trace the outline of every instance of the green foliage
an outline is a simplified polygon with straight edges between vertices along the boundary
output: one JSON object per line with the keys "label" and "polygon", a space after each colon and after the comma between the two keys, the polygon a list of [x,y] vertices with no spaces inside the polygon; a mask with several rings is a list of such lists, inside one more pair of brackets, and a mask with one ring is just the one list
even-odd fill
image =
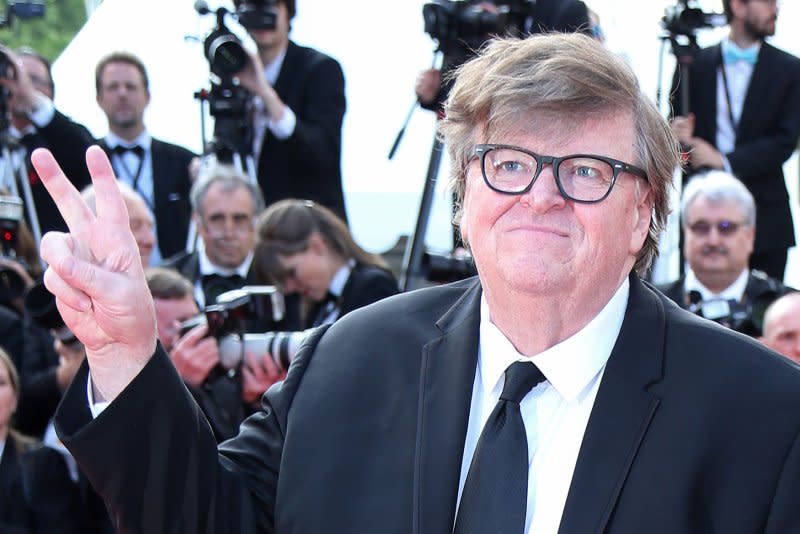
{"label": "green foliage", "polygon": [[[50,61],[54,61],[64,49],[86,21],[86,9],[84,0],[45,0],[45,17],[23,20],[14,18],[11,25],[0,29],[0,42],[10,48],[15,49],[21,46],[29,46],[35,49]],[[1,2],[0,9],[5,10],[5,2]]]}

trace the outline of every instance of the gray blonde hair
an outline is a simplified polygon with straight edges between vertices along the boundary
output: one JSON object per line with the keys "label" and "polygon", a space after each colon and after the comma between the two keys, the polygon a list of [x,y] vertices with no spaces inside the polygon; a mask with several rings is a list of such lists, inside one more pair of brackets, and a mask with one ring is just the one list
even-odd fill
{"label": "gray blonde hair", "polygon": [[647,171],[654,206],[647,237],[634,266],[640,274],[645,272],[658,252],[658,239],[669,212],[669,191],[674,170],[679,163],[679,146],[668,124],[648,97],[643,94],[634,73],[624,61],[607,50],[595,40],[582,34],[552,34],[534,35],[525,39],[504,38],[490,41],[475,57],[454,71],[455,81],[445,106],[445,117],[438,130],[452,160],[451,180],[456,206],[453,224],[460,225],[466,184],[465,173],[474,145],[480,141],[478,136],[517,126],[523,118],[535,116],[555,124],[560,128],[577,126],[592,118],[605,117],[617,113],[628,113],[634,120],[636,162],[631,162]]}

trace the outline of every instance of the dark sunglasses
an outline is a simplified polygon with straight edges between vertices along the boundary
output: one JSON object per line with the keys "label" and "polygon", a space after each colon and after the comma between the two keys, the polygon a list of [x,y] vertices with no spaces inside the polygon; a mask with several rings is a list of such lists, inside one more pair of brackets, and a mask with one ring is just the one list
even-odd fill
{"label": "dark sunglasses", "polygon": [[692,233],[699,236],[707,236],[711,231],[712,227],[716,227],[718,233],[722,236],[729,236],[735,234],[739,228],[746,224],[727,220],[723,220],[713,224],[705,220],[701,220],[689,225],[689,228]]}

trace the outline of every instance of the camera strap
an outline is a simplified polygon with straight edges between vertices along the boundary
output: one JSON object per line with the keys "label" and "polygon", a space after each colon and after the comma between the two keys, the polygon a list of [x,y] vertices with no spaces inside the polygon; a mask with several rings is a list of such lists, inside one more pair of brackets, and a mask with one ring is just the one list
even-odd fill
{"label": "camera strap", "polygon": [[[144,148],[138,145],[131,147],[126,147],[119,145],[112,149],[118,160],[120,169],[130,181],[132,188],[140,194],[150,210],[154,212],[154,207],[149,196],[139,189],[139,182],[143,168],[145,156]],[[126,155],[130,153],[134,154],[138,159],[135,173],[131,170],[126,161]]]}
{"label": "camera strap", "polygon": [[724,62],[720,65],[720,69],[723,85],[726,101],[728,115],[735,137],[738,137],[738,121],[734,117],[732,107],[732,103],[728,81],[725,67]]}

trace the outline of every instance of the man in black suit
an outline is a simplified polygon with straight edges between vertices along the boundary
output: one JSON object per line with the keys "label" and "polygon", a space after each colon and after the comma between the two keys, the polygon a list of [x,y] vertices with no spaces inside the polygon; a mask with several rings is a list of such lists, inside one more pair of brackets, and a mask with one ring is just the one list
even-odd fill
{"label": "man in black suit", "polygon": [[683,88],[676,73],[673,107],[676,114],[689,113],[674,117],[673,125],[680,141],[689,149],[690,173],[705,168],[726,170],[739,178],[753,194],[758,209],[754,252],[750,259],[751,266],[783,281],[788,249],[796,243],[782,166],[796,148],[800,131],[800,59],[778,49],[765,42],[765,38],[774,35],[779,3],[774,0],[724,0],[723,4],[730,26],[730,35],[719,44],[699,51],[688,69],[688,104],[682,100]]}
{"label": "man in black suit", "polygon": [[190,253],[183,251],[165,261],[162,266],[176,269],[195,285],[194,298],[201,307],[215,302],[218,295],[225,291],[256,283],[255,275],[251,271],[255,238],[255,217],[264,207],[264,201],[258,186],[252,183],[231,165],[213,163],[204,168],[190,192],[192,215],[199,237],[196,250]]}
{"label": "man in black suit", "polygon": [[247,10],[251,15],[268,13],[275,16],[273,29],[258,22],[271,17],[238,17],[256,44],[258,54],[252,55],[246,68],[237,75],[241,83],[253,94],[251,105],[252,154],[257,164],[257,177],[267,205],[285,198],[310,199],[328,207],[346,221],[346,216],[340,164],[341,154],[341,129],[346,106],[343,71],[337,61],[311,48],[299,46],[289,39],[291,21],[296,11],[295,0],[278,0],[273,8],[265,0],[235,0],[238,11]]}
{"label": "man in black suit", "polygon": [[[4,47],[0,47],[10,60],[12,66],[11,77],[0,77],[0,84],[9,90],[9,107],[10,117],[9,138],[18,142],[23,153],[25,164],[22,175],[28,178],[41,234],[53,230],[66,231],[67,227],[52,200],[30,165],[29,157],[33,150],[41,147],[50,149],[68,174],[76,188],[81,189],[90,183],[90,177],[82,154],[94,141],[90,132],[83,126],[74,122],[55,109],[52,101],[55,89],[49,61],[31,48],[22,48],[14,52]],[[26,211],[25,215],[31,227],[30,214]],[[24,192],[20,189],[19,194],[24,198]],[[21,189],[22,184],[16,186]]]}
{"label": "man in black suit", "polygon": [[749,262],[756,230],[755,224],[757,212],[753,196],[739,180],[724,171],[709,171],[692,178],[683,191],[681,206],[681,218],[683,226],[683,252],[688,264],[686,272],[678,280],[658,287],[680,306],[746,334],[756,337],[761,335],[765,311],[771,302],[792,289],[759,270],[750,269]]}
{"label": "man in black suit", "polygon": [[95,73],[97,102],[107,117],[109,132],[101,142],[111,161],[117,177],[142,195],[155,217],[157,241],[151,256],[151,264],[157,264],[162,260],[186,249],[190,215],[189,193],[192,183],[189,167],[195,154],[185,148],[153,138],[144,125],[144,112],[150,100],[149,83],[146,69],[139,58],[127,52],[113,52],[99,60]]}
{"label": "man in black suit", "polygon": [[120,202],[105,155],[93,149],[87,154],[104,209],[93,219],[47,152],[36,152],[34,161],[74,232],[68,236],[48,234],[41,248],[50,268],[46,278],[62,304],[67,323],[87,346],[87,362],[57,414],[60,436],[102,494],[121,531],[460,533],[464,532],[657,533],[696,532],[779,533],[797,531],[800,521],[796,498],[800,485],[800,369],[752,341],[687,313],[640,280],[657,250],[657,239],[666,219],[671,176],[679,158],[674,136],[625,63],[589,37],[570,33],[494,42],[461,69],[448,101],[442,132],[453,162],[461,231],[474,256],[479,278],[394,296],[352,312],[309,338],[296,356],[284,382],[271,388],[262,400],[264,410],[245,421],[238,436],[216,448],[214,438],[156,341],[152,308],[129,229],[111,214]]}

